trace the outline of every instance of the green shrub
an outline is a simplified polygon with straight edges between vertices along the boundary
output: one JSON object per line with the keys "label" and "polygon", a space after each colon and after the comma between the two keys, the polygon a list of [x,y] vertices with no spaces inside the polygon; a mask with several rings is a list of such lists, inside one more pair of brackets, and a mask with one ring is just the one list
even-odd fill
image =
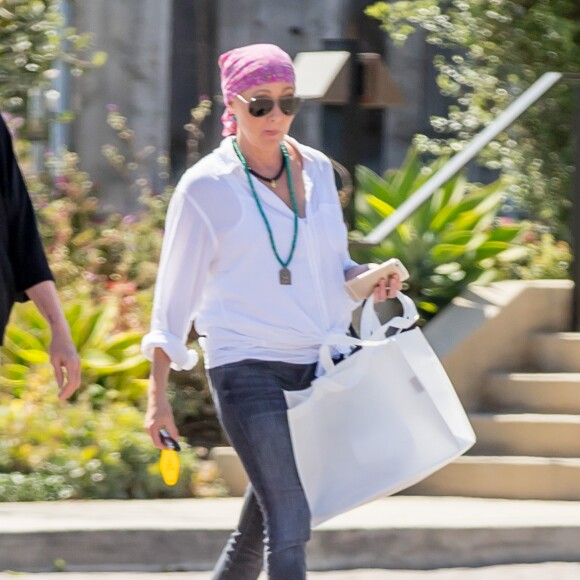
{"label": "green shrub", "polygon": [[536,226],[525,234],[521,242],[523,247],[527,250],[526,254],[512,260],[503,260],[498,262],[498,268],[502,276],[508,279],[532,280],[541,279],[570,279],[570,268],[573,257],[571,249],[567,242],[557,239],[544,227]]}
{"label": "green shrub", "polygon": [[100,409],[93,409],[88,393],[82,393],[74,405],[63,404],[55,398],[56,389],[46,368],[29,374],[29,387],[20,400],[3,395],[0,399],[0,431],[4,435],[0,441],[0,501],[23,501],[65,499],[81,499],[186,497],[194,494],[196,459],[189,449],[180,454],[182,469],[178,485],[168,488],[162,481],[158,468],[159,453],[144,430],[142,411],[123,403],[112,403]]}
{"label": "green shrub", "polygon": [[[88,392],[94,408],[100,407],[106,402],[117,402],[124,401],[133,405],[143,405],[149,364],[140,352],[141,332],[118,330],[120,300],[113,295],[96,304],[88,299],[77,298],[66,305],[65,314],[71,330],[73,340],[81,358],[82,370],[82,390]],[[16,307],[10,325],[6,328],[5,343],[1,350],[5,363],[0,370],[0,386],[10,387],[14,396],[19,396],[26,387],[28,380],[28,369],[37,365],[47,365],[49,361],[48,351],[50,340],[50,331],[46,322],[31,302]]]}
{"label": "green shrub", "polygon": [[[172,373],[169,386],[179,430],[186,443],[180,456],[183,468],[178,486],[169,488],[162,483],[158,467],[159,454],[143,427],[148,365],[139,352],[140,335],[133,333],[107,334],[113,325],[115,309],[76,302],[66,308],[74,339],[79,347],[83,369],[82,386],[71,405],[56,400],[57,389],[46,352],[48,334],[45,321],[30,303],[17,306],[13,323],[8,328],[6,345],[0,350],[3,358],[0,368],[0,431],[3,435],[0,445],[0,501],[26,501],[70,498],[81,499],[185,497],[195,495],[223,495],[225,491],[212,464],[196,460],[207,455],[206,447],[224,443],[201,365],[188,373]],[[190,444],[204,447],[195,451]]]}
{"label": "green shrub", "polygon": [[[501,180],[486,186],[469,184],[463,174],[458,174],[437,191],[426,203],[379,245],[373,248],[353,248],[353,256],[361,261],[382,261],[391,257],[399,257],[409,271],[408,293],[415,299],[422,314],[428,320],[472,282],[487,282],[503,276],[497,266],[497,259],[513,260],[527,255],[527,248],[513,245],[525,229],[525,224],[502,224],[496,219],[507,187]],[[447,159],[440,158],[428,165],[424,165],[415,151],[411,150],[400,170],[388,171],[382,178],[363,166],[357,168],[358,237],[368,233],[389,216],[442,167]]]}
{"label": "green shrub", "polygon": [[54,67],[59,60],[66,62],[74,76],[78,76],[88,69],[104,65],[107,57],[106,53],[92,50],[92,34],[81,33],[69,26],[65,26],[62,15],[59,11],[59,0],[2,0],[1,7],[0,44],[4,49],[0,51],[0,108],[4,110],[22,112],[25,106],[27,91],[32,87],[49,88],[51,79],[59,73]]}

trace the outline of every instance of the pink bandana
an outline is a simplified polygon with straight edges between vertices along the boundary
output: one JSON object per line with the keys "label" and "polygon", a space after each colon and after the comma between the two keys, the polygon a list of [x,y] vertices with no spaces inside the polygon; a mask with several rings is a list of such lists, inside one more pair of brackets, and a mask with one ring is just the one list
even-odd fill
{"label": "pink bandana", "polygon": [[[275,82],[295,83],[295,74],[293,64],[289,55],[277,46],[270,44],[255,44],[234,49],[221,55],[218,61],[221,73],[221,87],[225,105],[230,104],[235,96],[252,87]],[[222,136],[234,135],[238,129],[232,113],[227,107],[221,118],[223,125]]]}

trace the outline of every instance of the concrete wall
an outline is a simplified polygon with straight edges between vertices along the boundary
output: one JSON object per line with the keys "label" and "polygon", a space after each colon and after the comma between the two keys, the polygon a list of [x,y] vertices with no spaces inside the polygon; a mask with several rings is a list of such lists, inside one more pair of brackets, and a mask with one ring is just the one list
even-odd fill
{"label": "concrete wall", "polygon": [[[127,181],[121,178],[100,153],[103,145],[118,143],[114,131],[106,124],[107,104],[116,104],[121,113],[128,118],[130,126],[135,132],[135,149],[140,150],[148,144],[160,152],[167,150],[169,131],[168,105],[170,84],[169,71],[172,1],[168,0],[80,0],[75,3],[74,24],[80,31],[93,32],[96,48],[107,51],[109,59],[105,67],[90,72],[78,82],[73,107],[79,113],[73,127],[73,147],[80,155],[82,168],[89,172],[94,182],[101,187],[100,196],[106,206],[113,206],[123,211],[130,211],[136,207],[137,192],[130,190]],[[155,179],[154,155],[146,165],[148,174]]]}

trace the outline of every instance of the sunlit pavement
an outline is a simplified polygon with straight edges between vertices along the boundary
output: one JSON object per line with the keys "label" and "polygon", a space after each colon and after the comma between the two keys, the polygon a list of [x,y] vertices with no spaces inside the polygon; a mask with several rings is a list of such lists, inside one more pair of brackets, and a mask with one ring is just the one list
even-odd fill
{"label": "sunlit pavement", "polygon": [[[326,572],[313,572],[308,575],[309,580],[457,580],[578,580],[580,576],[580,563],[543,563],[539,564],[526,564],[495,566],[478,568],[461,568],[423,571],[411,570],[357,570]],[[147,580],[210,580],[211,576],[210,572],[144,573],[95,573],[64,573],[44,574],[0,573],[0,580]],[[266,576],[262,575],[259,580],[266,580]]]}
{"label": "sunlit pavement", "polygon": [[[580,502],[398,496],[379,500],[337,517],[315,529],[308,547],[308,561],[313,569],[329,569],[337,571],[308,575],[314,580],[350,580],[507,579],[559,580],[580,579]],[[105,573],[114,570],[210,570],[236,521],[241,507],[241,498],[213,499],[47,502],[0,503],[0,570],[51,570],[56,562],[69,572],[57,574],[9,574],[0,572],[0,580],[127,580],[209,580],[212,573]],[[506,563],[534,561],[554,563],[510,566]]]}

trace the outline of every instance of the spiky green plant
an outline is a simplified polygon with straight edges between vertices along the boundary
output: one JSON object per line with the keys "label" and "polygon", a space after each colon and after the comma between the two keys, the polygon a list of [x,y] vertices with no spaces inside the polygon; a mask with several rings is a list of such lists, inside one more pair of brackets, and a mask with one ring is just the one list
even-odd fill
{"label": "spiky green plant", "polygon": [[[523,223],[500,224],[497,217],[507,186],[502,180],[483,186],[469,183],[464,173],[459,173],[438,190],[428,201],[379,245],[371,248],[353,246],[352,255],[361,261],[381,261],[398,256],[410,272],[407,291],[415,300],[424,317],[430,318],[462,291],[469,283],[477,281],[491,281],[499,275],[495,265],[497,260],[511,260],[528,251],[512,244],[526,227]],[[357,231],[353,235],[353,241],[370,231],[394,212],[433,175],[442,167],[446,159],[440,158],[427,165],[422,163],[416,151],[411,149],[401,168],[380,176],[362,165],[357,168]]]}

